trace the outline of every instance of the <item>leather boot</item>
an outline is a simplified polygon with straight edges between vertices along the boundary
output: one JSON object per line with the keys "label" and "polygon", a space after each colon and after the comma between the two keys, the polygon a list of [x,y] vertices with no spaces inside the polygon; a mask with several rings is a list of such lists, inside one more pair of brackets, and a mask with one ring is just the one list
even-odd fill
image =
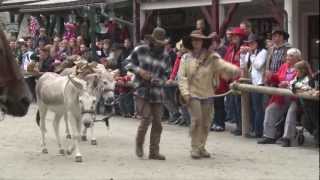
{"label": "leather boot", "polygon": [[196,159],[200,159],[201,157],[200,151],[197,149],[193,149],[195,150],[191,150],[191,158]]}
{"label": "leather boot", "polygon": [[149,159],[158,160],[165,160],[166,159],[165,156],[159,153],[157,154],[149,154]]}
{"label": "leather boot", "polygon": [[209,152],[206,152],[208,151],[204,148],[200,150],[200,156],[204,158],[210,158],[211,156]]}
{"label": "leather boot", "polygon": [[136,149],[135,147],[137,157],[141,158],[141,156],[142,158],[144,154],[143,149],[143,144],[136,143]]}
{"label": "leather boot", "polygon": [[142,128],[138,128],[136,139],[136,145],[135,149],[137,157],[141,157],[139,158],[143,157],[144,153],[143,148],[144,141],[146,132],[146,130]]}

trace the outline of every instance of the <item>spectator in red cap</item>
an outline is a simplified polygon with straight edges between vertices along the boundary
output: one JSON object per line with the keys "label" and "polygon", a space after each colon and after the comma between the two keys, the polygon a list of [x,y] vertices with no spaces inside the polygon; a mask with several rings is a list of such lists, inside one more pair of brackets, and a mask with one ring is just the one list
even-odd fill
{"label": "spectator in red cap", "polygon": [[[240,48],[243,44],[244,39],[246,38],[246,34],[244,30],[239,27],[235,27],[231,32],[231,41],[227,48],[226,53],[224,57],[224,60],[233,64],[239,67],[240,67],[240,58],[241,48]],[[236,129],[231,132],[235,135],[240,135],[242,134],[241,129],[241,105],[240,96],[232,95],[231,95],[226,99],[228,99],[231,113],[231,117],[230,117],[232,121],[236,122]],[[220,78],[220,82],[219,86],[216,90],[217,93],[221,94],[227,92],[229,89],[229,83],[232,81],[225,81],[224,79]]]}

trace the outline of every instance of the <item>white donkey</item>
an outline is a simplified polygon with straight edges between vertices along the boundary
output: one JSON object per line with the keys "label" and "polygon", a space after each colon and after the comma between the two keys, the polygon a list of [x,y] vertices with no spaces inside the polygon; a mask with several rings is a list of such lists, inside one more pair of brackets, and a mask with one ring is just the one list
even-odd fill
{"label": "white donkey", "polygon": [[[88,84],[89,89],[90,93],[91,94],[96,97],[97,100],[100,99],[101,97],[105,100],[105,104],[111,106],[113,106],[114,96],[115,82],[112,76],[109,72],[105,72],[103,73],[98,73],[90,74],[83,78],[85,79]],[[93,145],[97,145],[97,141],[94,134],[94,125],[93,123],[91,127],[90,125],[91,144]],[[84,127],[82,133],[81,139],[84,141],[88,140],[87,139],[87,131],[88,127]],[[108,117],[107,117],[103,120],[107,121],[106,123],[108,126]],[[97,106],[98,101],[97,101],[95,106],[96,108]]]}
{"label": "white donkey", "polygon": [[91,95],[88,90],[87,83],[80,79],[74,77],[68,76],[64,76],[64,77],[54,73],[44,73],[40,78],[37,83],[36,88],[37,102],[39,110],[40,126],[42,137],[42,142],[41,144],[43,153],[48,153],[45,136],[46,132],[46,123],[45,118],[48,110],[52,110],[55,114],[53,124],[54,130],[56,137],[60,154],[64,154],[64,150],[61,145],[61,142],[59,132],[59,125],[60,120],[63,115],[67,114],[68,122],[70,123],[72,131],[73,144],[67,148],[67,154],[71,154],[75,149],[75,158],[76,162],[82,162],[82,156],[79,147],[81,127],[82,123],[86,127],[92,126],[95,116],[95,111],[96,97]]}
{"label": "white donkey", "polygon": [[[106,101],[103,103],[109,106],[112,106],[114,99],[115,79],[114,81],[113,77],[112,73],[111,73],[105,69],[103,65],[99,64],[98,63],[94,69],[93,67],[93,71],[96,73],[89,74],[82,78],[88,83],[88,85],[89,93],[94,96],[98,99],[102,98]],[[93,123],[90,127],[91,143],[93,145],[97,145],[97,141],[94,134],[94,127],[93,129],[94,124]],[[66,76],[71,74],[75,74],[75,68],[67,68],[59,75]],[[82,133],[81,139],[84,141],[88,140],[87,139],[87,131],[88,127],[84,127]],[[71,138],[70,132],[67,121],[65,115],[66,129],[66,134],[67,138]],[[106,123],[108,124],[108,118],[105,118]],[[97,103],[96,106],[97,108]]]}

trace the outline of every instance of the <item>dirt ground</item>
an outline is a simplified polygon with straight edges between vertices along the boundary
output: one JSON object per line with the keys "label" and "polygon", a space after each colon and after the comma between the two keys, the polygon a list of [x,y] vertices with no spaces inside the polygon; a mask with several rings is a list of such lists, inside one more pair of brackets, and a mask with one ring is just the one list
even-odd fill
{"label": "dirt ground", "polygon": [[[156,161],[137,158],[134,153],[134,139],[138,120],[115,117],[110,120],[110,127],[108,131],[103,123],[96,123],[97,146],[93,146],[86,142],[81,143],[81,151],[84,159],[84,163],[76,163],[73,156],[64,156],[58,155],[58,150],[51,123],[47,123],[48,135],[48,154],[42,154],[40,146],[40,131],[35,122],[35,108],[34,104],[25,118],[15,118],[7,116],[5,120],[0,123],[0,180],[100,180],[149,180],[153,179],[158,180],[314,180],[319,179],[319,148],[315,146],[312,138],[308,137],[304,146],[285,148],[275,145],[257,145],[256,140],[232,136],[229,132],[217,133],[211,132],[208,141],[208,151],[214,155],[211,159],[193,160],[189,157],[189,149],[190,139],[188,135],[188,128],[165,124],[161,144],[161,152],[167,157],[167,161]],[[64,126],[62,122],[61,131],[64,136]],[[48,119],[52,122],[52,114],[50,113]],[[147,153],[147,145],[144,149]]]}

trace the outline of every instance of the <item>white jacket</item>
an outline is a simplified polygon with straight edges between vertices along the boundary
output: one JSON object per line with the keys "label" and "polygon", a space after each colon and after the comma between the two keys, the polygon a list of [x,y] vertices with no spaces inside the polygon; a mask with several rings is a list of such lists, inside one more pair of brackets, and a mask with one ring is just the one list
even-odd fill
{"label": "white jacket", "polygon": [[263,80],[265,68],[266,60],[267,62],[267,57],[268,53],[266,49],[263,49],[257,53],[249,53],[249,52],[245,54],[240,56],[240,68],[245,68],[249,61],[250,59],[251,66],[249,69],[252,82],[253,85],[259,85],[263,84],[264,81]]}

